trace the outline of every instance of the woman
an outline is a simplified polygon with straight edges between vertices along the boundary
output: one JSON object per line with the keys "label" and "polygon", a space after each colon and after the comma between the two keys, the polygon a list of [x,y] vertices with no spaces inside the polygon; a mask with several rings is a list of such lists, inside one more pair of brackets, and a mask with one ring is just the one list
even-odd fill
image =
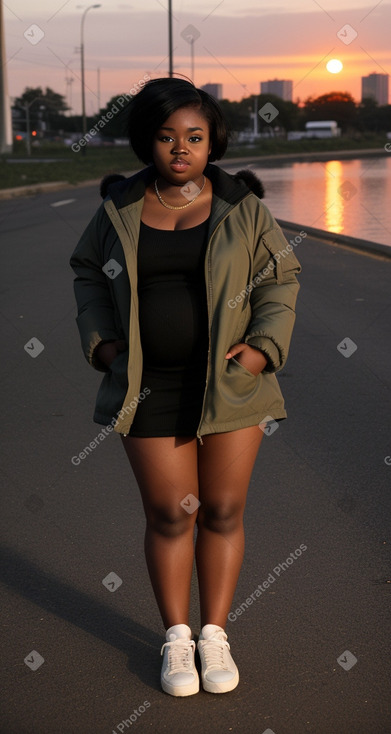
{"label": "woman", "polygon": [[203,690],[219,694],[236,688],[240,676],[231,655],[225,627],[243,559],[244,545],[243,517],[249,481],[266,424],[286,418],[284,402],[274,373],[285,365],[294,321],[300,266],[270,212],[246,184],[210,163],[224,155],[227,145],[227,129],[217,102],[187,81],[173,78],[150,81],[129,104],[129,135],[132,148],[147,167],[130,178],[111,184],[106,198],[80,240],[71,258],[79,313],[77,320],[85,355],[92,366],[106,373],[97,397],[94,421],[112,425],[120,435],[140,490],[146,518],[145,551],[150,578],[166,632],[161,677],[162,689],[173,696],[189,696],[199,691],[199,678],[194,662],[195,645],[188,622],[193,559],[195,554],[201,611],[201,631],[197,646],[201,661]]}

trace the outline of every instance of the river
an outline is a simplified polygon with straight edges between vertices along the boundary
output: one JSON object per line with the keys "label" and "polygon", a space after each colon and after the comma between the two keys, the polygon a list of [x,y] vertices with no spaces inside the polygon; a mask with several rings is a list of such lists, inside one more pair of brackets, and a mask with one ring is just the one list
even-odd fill
{"label": "river", "polygon": [[[332,160],[325,162],[258,162],[249,165],[251,169],[263,182],[265,189],[264,201],[275,217],[305,226],[310,226],[325,230],[391,246],[391,153],[384,152],[384,156],[369,157],[351,160]],[[235,170],[245,166],[236,165]]]}

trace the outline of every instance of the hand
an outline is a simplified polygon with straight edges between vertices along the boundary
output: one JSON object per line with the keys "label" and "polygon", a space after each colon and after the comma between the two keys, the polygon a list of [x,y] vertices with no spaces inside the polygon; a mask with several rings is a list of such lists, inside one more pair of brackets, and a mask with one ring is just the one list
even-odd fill
{"label": "hand", "polygon": [[225,356],[226,360],[237,355],[241,355],[236,360],[256,376],[261,373],[267,364],[267,359],[261,351],[245,343],[239,343],[232,346]]}
{"label": "hand", "polygon": [[96,349],[96,356],[105,366],[109,368],[111,364],[118,354],[126,350],[126,343],[123,339],[110,342],[101,342]]}

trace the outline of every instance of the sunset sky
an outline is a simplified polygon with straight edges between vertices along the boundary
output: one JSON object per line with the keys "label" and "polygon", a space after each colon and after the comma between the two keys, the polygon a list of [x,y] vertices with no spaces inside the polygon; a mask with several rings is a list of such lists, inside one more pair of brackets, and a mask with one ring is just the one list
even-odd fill
{"label": "sunset sky", "polygon": [[[350,92],[358,102],[361,98],[361,76],[374,72],[391,74],[391,2],[344,0],[342,11],[338,0],[287,0],[273,5],[270,1],[202,0],[196,4],[187,0],[173,0],[174,71],[190,76],[190,44],[181,35],[188,26],[193,26],[195,59],[195,83],[198,87],[208,82],[223,83],[223,96],[234,101],[260,92],[260,81],[276,78],[293,80],[293,101],[335,90]],[[100,8],[89,10],[85,20],[85,48],[88,115],[98,110],[98,67],[100,71],[101,107],[113,96],[128,91],[147,73],[152,77],[165,76],[168,69],[167,0],[133,0],[129,3],[103,0]],[[26,86],[48,86],[66,97],[75,112],[80,112],[80,27],[83,10],[93,3],[78,4],[73,0],[38,0],[36,7],[28,0],[7,0],[4,11],[9,95],[18,96]],[[334,58],[340,59],[345,67],[339,74],[330,74],[326,69],[326,62]],[[348,23],[349,27],[343,43],[336,33]],[[22,34],[36,40],[42,36],[34,45]]]}

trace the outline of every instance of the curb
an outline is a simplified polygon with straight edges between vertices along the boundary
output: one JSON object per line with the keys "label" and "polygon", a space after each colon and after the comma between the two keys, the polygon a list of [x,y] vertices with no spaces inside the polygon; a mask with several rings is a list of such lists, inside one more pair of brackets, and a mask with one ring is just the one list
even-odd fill
{"label": "curb", "polygon": [[224,168],[225,166],[246,164],[248,165],[275,162],[279,163],[288,161],[297,162],[322,162],[332,160],[339,160],[356,159],[382,155],[388,152],[383,148],[368,149],[325,151],[314,151],[279,154],[261,155],[257,154],[244,156],[236,158],[225,158],[217,164]]}
{"label": "curb", "polygon": [[63,181],[57,181],[59,182],[46,183],[24,186],[6,189],[0,189],[0,200],[8,200],[17,197],[22,197],[41,193],[55,191],[68,188],[67,182]]}
{"label": "curb", "polygon": [[77,184],[72,184],[65,181],[60,181],[48,183],[40,183],[19,187],[7,189],[0,189],[0,200],[7,200],[19,197],[27,197],[42,193],[48,193],[57,191],[94,185],[99,185],[101,179],[94,181],[84,181]]}
{"label": "curb", "polygon": [[295,232],[303,230],[309,235],[329,245],[334,245],[357,252],[364,255],[370,255],[385,260],[391,259],[391,247],[383,244],[338,234],[324,230],[297,224],[276,218],[276,220],[282,229],[287,229]]}
{"label": "curb", "polygon": [[[28,185],[22,187],[18,187],[6,189],[0,189],[0,200],[8,200],[17,197],[23,197],[30,196],[42,193],[47,193],[64,190],[83,188],[91,186],[95,186],[99,188],[103,175],[97,179],[84,181],[76,183],[70,183],[65,181],[61,181],[46,183],[40,183]],[[128,177],[137,171],[135,170],[131,170],[133,171],[121,172]]]}

